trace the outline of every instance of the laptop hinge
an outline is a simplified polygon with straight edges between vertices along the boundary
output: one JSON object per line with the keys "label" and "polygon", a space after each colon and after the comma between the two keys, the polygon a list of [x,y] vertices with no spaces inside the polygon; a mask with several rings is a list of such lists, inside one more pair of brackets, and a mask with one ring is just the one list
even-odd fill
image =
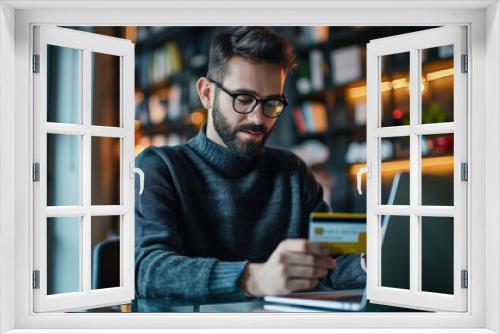
{"label": "laptop hinge", "polygon": [[466,270],[462,270],[461,273],[461,288],[466,289],[468,288],[468,271]]}

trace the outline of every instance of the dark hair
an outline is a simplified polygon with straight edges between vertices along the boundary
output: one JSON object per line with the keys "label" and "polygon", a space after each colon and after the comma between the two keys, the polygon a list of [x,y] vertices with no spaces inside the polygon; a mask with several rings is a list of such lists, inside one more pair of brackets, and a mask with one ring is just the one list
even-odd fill
{"label": "dark hair", "polygon": [[295,56],[291,44],[281,35],[266,27],[250,26],[252,27],[234,27],[227,31],[222,32],[216,35],[211,44],[207,76],[214,80],[223,81],[226,71],[226,63],[234,56],[239,56],[250,62],[255,63],[266,62],[272,64],[281,65],[282,69],[286,71],[293,69],[295,66]]}

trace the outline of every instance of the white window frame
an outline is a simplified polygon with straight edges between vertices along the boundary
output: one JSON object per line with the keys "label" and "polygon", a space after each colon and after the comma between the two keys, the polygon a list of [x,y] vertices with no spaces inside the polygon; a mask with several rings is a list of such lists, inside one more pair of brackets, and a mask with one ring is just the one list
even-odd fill
{"label": "white window frame", "polygon": [[[462,73],[462,55],[467,55],[467,30],[465,26],[452,25],[422,31],[372,40],[367,47],[367,80],[368,102],[367,137],[367,163],[369,167],[367,186],[368,252],[368,263],[375,264],[368,266],[368,285],[367,296],[372,302],[435,311],[449,310],[462,312],[467,310],[467,289],[461,287],[461,270],[467,270],[467,181],[461,180],[461,163],[467,163],[467,133],[466,129],[468,73]],[[421,100],[422,68],[421,50],[453,44],[453,122],[422,124]],[[453,294],[444,294],[422,291],[422,251],[421,217],[451,217],[453,226]],[[450,206],[440,206],[422,205],[420,199],[422,192],[421,179],[422,171],[420,135],[431,134],[450,133],[454,134],[453,163],[453,183],[454,203]],[[409,56],[410,108],[410,124],[399,126],[382,126],[381,80],[382,57],[408,51]],[[409,258],[409,289],[401,289],[381,286],[382,257],[381,250],[383,239],[380,224],[384,215],[406,216],[409,220]],[[380,146],[380,140],[391,137],[407,137],[410,141],[410,192],[408,205],[395,205],[382,203],[381,195],[382,173]]]}
{"label": "white window frame", "polygon": [[[33,75],[34,111],[34,141],[33,145],[34,161],[39,164],[39,181],[33,184],[34,203],[33,244],[34,250],[33,269],[40,272],[39,288],[34,290],[34,308],[35,312],[79,310],[88,306],[97,307],[129,303],[134,297],[134,246],[134,216],[134,175],[132,171],[134,160],[134,45],[127,40],[51,26],[36,26],[34,30],[33,53],[39,56],[39,72]],[[80,272],[80,291],[47,295],[47,220],[51,217],[80,217]],[[80,122],[76,124],[47,122],[47,45],[70,48],[79,52],[79,80],[78,84],[80,96],[79,110]],[[79,169],[79,192],[80,204],[72,206],[47,206],[47,134],[61,134],[79,136],[80,140]],[[91,290],[91,216],[111,216],[120,217],[120,274],[120,287]],[[93,125],[91,105],[92,75],[91,62],[93,52],[119,57],[119,125],[115,127]],[[120,175],[119,179],[120,205],[91,205],[91,172],[92,145],[91,140],[96,137],[103,138],[114,138],[120,140]]]}
{"label": "white window frame", "polygon": [[[229,2],[222,1],[208,2],[186,0],[182,2],[134,1],[27,1],[9,0],[0,3],[0,290],[0,333],[46,333],[61,329],[66,333],[110,333],[112,328],[133,329],[128,333],[144,333],[143,327],[162,329],[166,333],[182,328],[191,328],[191,332],[234,332],[244,328],[259,332],[258,328],[266,328],[268,332],[277,332],[281,328],[289,328],[284,332],[342,332],[341,328],[358,328],[360,333],[400,332],[423,333],[500,333],[500,227],[500,176],[498,172],[500,157],[500,96],[500,8],[497,1],[322,1],[284,2],[279,0],[253,3],[245,1]],[[199,25],[423,25],[466,24],[470,26],[469,46],[471,61],[471,88],[469,92],[468,141],[469,164],[468,243],[468,256],[471,260],[469,281],[467,314],[447,313],[425,314],[418,313],[304,314],[68,314],[61,313],[32,314],[31,266],[30,259],[33,210],[27,200],[32,192],[31,171],[32,143],[31,88],[31,27],[36,24],[86,25]]]}

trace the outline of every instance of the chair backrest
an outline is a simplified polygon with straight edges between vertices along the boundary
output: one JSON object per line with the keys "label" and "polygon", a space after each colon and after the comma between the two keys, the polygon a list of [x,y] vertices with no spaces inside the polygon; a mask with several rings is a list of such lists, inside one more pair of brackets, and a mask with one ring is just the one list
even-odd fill
{"label": "chair backrest", "polygon": [[95,246],[92,257],[92,289],[97,289],[113,287],[120,287],[120,238],[111,238],[100,242]]}

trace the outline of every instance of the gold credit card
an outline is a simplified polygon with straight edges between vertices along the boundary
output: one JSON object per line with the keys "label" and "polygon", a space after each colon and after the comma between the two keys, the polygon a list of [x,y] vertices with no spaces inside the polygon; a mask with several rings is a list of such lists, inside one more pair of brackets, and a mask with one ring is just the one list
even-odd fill
{"label": "gold credit card", "polygon": [[366,253],[366,214],[342,213],[318,213],[310,214],[309,227],[309,241],[317,242],[321,242],[329,246],[333,255],[342,254]]}

